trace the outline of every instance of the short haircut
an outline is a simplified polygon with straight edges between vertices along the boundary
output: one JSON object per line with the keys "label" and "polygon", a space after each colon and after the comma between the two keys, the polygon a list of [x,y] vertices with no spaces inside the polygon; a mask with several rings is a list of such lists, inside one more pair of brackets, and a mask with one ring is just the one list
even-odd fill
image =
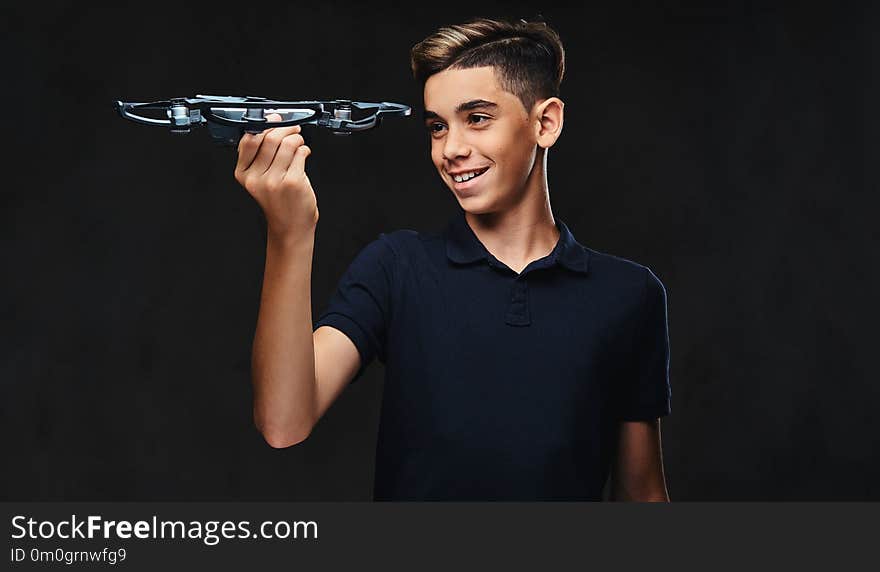
{"label": "short haircut", "polygon": [[484,18],[476,18],[465,23],[443,27],[412,47],[410,55],[413,75],[422,87],[430,76],[446,69],[464,69],[493,65],[501,88],[519,97],[528,113],[538,100],[558,96],[565,68],[564,50],[558,33],[544,22],[528,22],[524,20],[513,22]]}

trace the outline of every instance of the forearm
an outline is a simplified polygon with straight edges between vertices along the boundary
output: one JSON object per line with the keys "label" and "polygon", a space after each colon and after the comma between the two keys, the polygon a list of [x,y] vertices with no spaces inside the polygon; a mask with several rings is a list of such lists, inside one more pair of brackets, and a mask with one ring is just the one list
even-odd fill
{"label": "forearm", "polygon": [[314,247],[314,228],[300,237],[281,240],[270,236],[267,242],[266,260],[259,313],[253,345],[252,372],[254,391],[254,422],[272,447],[285,447],[298,443],[307,437],[314,423],[316,404],[315,360],[312,327],[311,296],[311,276]]}

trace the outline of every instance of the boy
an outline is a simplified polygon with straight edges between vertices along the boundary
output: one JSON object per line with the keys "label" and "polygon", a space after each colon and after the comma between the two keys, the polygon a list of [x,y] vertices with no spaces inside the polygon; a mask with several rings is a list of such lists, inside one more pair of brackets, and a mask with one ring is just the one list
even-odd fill
{"label": "boy", "polygon": [[348,268],[323,315],[311,322],[310,275],[318,208],[304,165],[310,151],[295,126],[243,136],[235,177],[256,199],[266,214],[268,228],[265,276],[253,353],[254,421],[270,445],[283,448],[301,442],[348,383],[357,380],[375,356],[387,367],[376,456],[375,500],[599,500],[610,472],[612,499],[668,501],[662,464],[659,418],[670,413],[669,358],[665,288],[645,266],[583,247],[550,209],[546,154],[562,132],[564,103],[557,97],[564,72],[564,51],[557,34],[545,24],[478,19],[441,29],[411,49],[412,71],[423,88],[425,125],[431,139],[431,160],[462,209],[442,232],[424,234],[407,229],[381,235],[362,250]]}

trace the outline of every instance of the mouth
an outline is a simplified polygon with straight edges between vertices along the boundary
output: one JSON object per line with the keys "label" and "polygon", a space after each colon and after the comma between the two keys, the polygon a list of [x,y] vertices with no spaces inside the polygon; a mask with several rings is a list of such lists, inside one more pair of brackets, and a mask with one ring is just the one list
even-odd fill
{"label": "mouth", "polygon": [[491,167],[487,167],[479,170],[474,171],[465,178],[458,176],[449,175],[455,189],[460,190],[467,189],[475,185],[475,181],[488,171]]}

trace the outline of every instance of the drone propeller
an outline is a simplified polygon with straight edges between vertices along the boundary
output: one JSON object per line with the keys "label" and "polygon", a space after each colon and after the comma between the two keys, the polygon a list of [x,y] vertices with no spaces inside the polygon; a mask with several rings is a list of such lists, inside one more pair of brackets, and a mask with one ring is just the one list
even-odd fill
{"label": "drone propeller", "polygon": [[[173,133],[189,133],[193,127],[207,125],[216,143],[235,146],[243,133],[258,133],[269,128],[297,125],[313,125],[329,129],[335,134],[344,135],[377,127],[384,116],[410,116],[411,108],[403,104],[387,102],[362,102],[343,99],[322,101],[281,101],[252,96],[239,97],[233,96],[197,95],[193,98],[180,98],[142,103],[115,101],[115,108],[122,117],[141,124],[166,127]],[[352,109],[373,111],[366,116],[356,120],[352,116]],[[266,118],[267,113],[279,113],[281,121],[269,122]],[[150,117],[143,112],[164,112],[165,118]]]}

